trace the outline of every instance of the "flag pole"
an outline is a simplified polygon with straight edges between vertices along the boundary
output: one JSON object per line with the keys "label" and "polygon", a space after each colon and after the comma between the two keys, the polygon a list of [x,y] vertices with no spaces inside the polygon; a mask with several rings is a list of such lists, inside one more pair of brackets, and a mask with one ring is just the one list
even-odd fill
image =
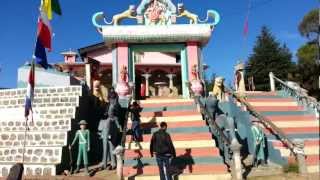
{"label": "flag pole", "polygon": [[[25,156],[27,137],[27,132],[31,130],[30,129],[28,125],[28,118],[29,117],[25,116],[25,128],[24,137],[23,148],[22,159],[22,163],[23,165],[25,160]],[[35,57],[34,52],[36,48],[37,38],[38,31],[38,27],[36,26],[37,27],[35,33],[36,37],[34,43],[34,45],[32,57],[31,64],[29,72],[29,74],[31,70],[32,71],[34,80],[35,81]],[[33,114],[33,110],[31,110],[31,119],[33,125],[34,123]],[[44,2],[41,0],[41,5],[40,3],[39,11],[41,11],[41,8]],[[38,25],[39,17],[38,17],[37,21],[37,25]],[[31,101],[31,108],[32,106],[32,102],[34,101]],[[34,83],[35,86],[35,82]]]}

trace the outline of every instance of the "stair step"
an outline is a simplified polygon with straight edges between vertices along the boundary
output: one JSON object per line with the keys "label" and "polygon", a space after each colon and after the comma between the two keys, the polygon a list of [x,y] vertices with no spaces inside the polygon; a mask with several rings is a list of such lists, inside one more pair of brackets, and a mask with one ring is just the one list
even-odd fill
{"label": "stair step", "polygon": [[271,111],[281,111],[279,112],[284,111],[304,111],[304,107],[302,106],[257,106],[259,107],[255,107],[255,110],[262,112]]}
{"label": "stair step", "polygon": [[[202,120],[202,116],[200,114],[198,115],[186,116],[182,116],[166,117],[141,117],[140,119],[142,123],[159,122],[163,122],[163,121],[168,123],[171,122],[182,122],[193,121]],[[130,118],[129,119],[130,121]]]}
{"label": "stair step", "polygon": [[266,115],[266,117],[272,121],[315,121],[316,118],[315,115],[307,114],[303,114],[299,115]]}
{"label": "stair step", "polygon": [[182,101],[175,102],[177,101],[173,101],[171,102],[166,102],[162,103],[156,102],[149,103],[149,102],[142,103],[139,105],[145,108],[148,107],[163,107],[178,106],[190,106],[194,105],[194,101],[184,101],[180,102]]}
{"label": "stair step", "polygon": [[197,115],[200,113],[195,110],[182,110],[178,111],[156,111],[146,112],[142,112],[140,113],[141,117],[163,117],[174,116],[191,115]]}
{"label": "stair step", "polygon": [[[191,166],[192,171],[189,170],[188,167],[185,168],[183,172],[185,173],[183,174],[196,174],[194,175],[203,174],[208,174],[212,173],[217,174],[223,174],[227,173],[227,167],[223,164],[218,164],[202,165],[198,165],[196,164]],[[132,167],[124,167],[123,170],[124,176],[129,177],[138,174],[142,172],[143,172],[143,175],[158,175],[159,173],[159,171],[158,166],[144,166],[144,167],[140,169],[141,168],[136,169]],[[159,175],[158,178],[159,180]]]}
{"label": "stair step", "polygon": [[[167,124],[169,129],[170,128],[187,127],[202,127],[206,126],[205,121],[201,120],[197,120],[199,121],[194,121],[178,122],[168,122]],[[160,122],[152,122],[148,123],[141,123],[140,125],[141,129],[147,129],[156,128],[160,127]],[[129,122],[128,125],[128,127],[131,127],[132,123],[133,122]]]}
{"label": "stair step", "polygon": [[[172,165],[182,166],[185,165],[191,165],[195,164],[199,165],[216,164],[223,164],[223,159],[219,156],[212,156],[196,157],[185,155],[180,155],[182,156],[178,156],[171,161]],[[140,159],[142,163],[142,164],[150,166],[157,166],[157,163],[155,158],[154,157],[152,158],[145,157]],[[137,160],[131,159],[126,159],[124,163],[124,166],[134,166],[138,165]]]}
{"label": "stair step", "polygon": [[[177,148],[183,148],[187,149],[188,148],[196,148],[211,147],[211,148],[215,147],[215,143],[214,140],[194,140],[192,141],[188,140],[186,141],[173,141],[174,147]],[[150,147],[150,142],[140,142],[142,149],[149,149]],[[140,148],[133,145],[135,144],[132,144],[131,147],[134,150],[138,149]],[[128,141],[126,144],[126,147],[130,146],[129,145]]]}
{"label": "stair step", "polygon": [[[172,141],[183,141],[204,140],[212,140],[212,137],[210,133],[206,132],[201,132],[197,133],[170,133],[170,134]],[[146,142],[150,142],[152,137],[151,133],[150,135],[143,135],[143,141]],[[128,142],[130,141],[131,137],[130,135],[127,135],[126,140]]]}
{"label": "stair step", "polygon": [[[204,147],[206,148],[194,148],[190,149],[191,156],[196,157],[214,156],[220,156],[218,148],[208,148]],[[150,152],[151,151],[143,149],[145,150],[126,150],[125,153],[125,157],[129,159],[137,157],[139,155],[143,157],[150,158]],[[179,156],[185,154],[187,149],[183,148],[176,148],[176,152],[177,156]],[[134,146],[134,143],[131,145]]]}
{"label": "stair step", "polygon": [[267,102],[265,103],[270,102],[297,102],[292,98],[286,98],[274,96],[266,98],[263,97],[259,98],[255,97],[249,98],[246,100],[250,103],[257,102]]}
{"label": "stair step", "polygon": [[[289,128],[281,128],[284,133],[287,134],[296,134],[308,132],[311,133],[319,133],[319,127],[291,127]],[[264,129],[264,131],[266,134],[270,134],[271,133],[268,129]]]}
{"label": "stair step", "polygon": [[[216,173],[218,174],[183,174],[178,176],[178,179],[181,180],[201,180],[199,179],[206,180],[229,180],[231,179],[231,175],[229,173],[225,174],[221,173],[221,174]],[[140,176],[125,178],[127,180],[159,180],[159,175],[154,175],[156,176]]]}
{"label": "stair step", "polygon": [[259,106],[272,106],[270,107],[279,106],[286,106],[284,107],[291,106],[298,106],[298,103],[296,102],[284,102],[286,101],[282,102],[284,101],[274,102],[275,101],[269,102],[263,102],[259,101],[255,102],[250,102],[249,100],[249,104],[255,107],[256,105],[256,107]]}
{"label": "stair step", "polygon": [[192,99],[150,99],[146,100],[141,100],[140,103],[141,105],[152,104],[159,104],[161,105],[167,103],[187,103],[194,102],[194,100]]}

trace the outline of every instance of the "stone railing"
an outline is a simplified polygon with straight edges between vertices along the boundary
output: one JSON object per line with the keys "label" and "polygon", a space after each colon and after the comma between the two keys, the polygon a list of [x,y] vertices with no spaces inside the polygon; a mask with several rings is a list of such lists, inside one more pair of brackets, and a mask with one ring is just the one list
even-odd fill
{"label": "stone railing", "polygon": [[227,163],[230,168],[231,166],[231,171],[233,179],[238,180],[242,180],[242,171],[240,153],[241,145],[238,141],[235,135],[234,120],[232,117],[228,117],[227,113],[226,112],[226,117],[224,120],[227,127],[223,127],[228,130],[224,132],[216,121],[215,117],[213,117],[213,114],[209,112],[205,106],[205,98],[201,96],[198,96],[194,94],[191,88],[191,84],[189,82],[188,84],[190,96],[194,98],[195,103],[199,108],[201,113],[208,123],[211,128],[212,133],[216,138],[218,147],[223,154],[225,161],[226,165]]}
{"label": "stone railing", "polygon": [[71,129],[72,120],[75,119],[76,109],[79,104],[79,99],[82,94],[82,86],[69,86],[67,87],[43,87],[35,89],[35,97],[33,103],[33,123],[30,119],[28,122],[28,129],[26,132],[26,124],[24,114],[24,106],[26,89],[12,89],[0,90],[0,172],[0,176],[7,176],[12,165],[18,162],[24,162],[25,175],[56,175],[56,166],[62,163],[62,149],[67,145],[68,133]]}
{"label": "stone railing", "polygon": [[271,91],[276,91],[276,83],[278,83],[280,87],[281,91],[285,93],[284,95],[290,96],[295,98],[299,103],[310,110],[314,111],[314,112],[319,120],[320,118],[320,102],[316,102],[318,101],[316,99],[309,96],[305,92],[301,90],[301,88],[296,89],[290,86],[285,82],[278,78],[271,72],[269,74]]}
{"label": "stone railing", "polygon": [[304,146],[303,142],[297,141],[293,141],[279,128],[268,118],[263,115],[254,109],[254,107],[248,102],[246,100],[243,96],[239,95],[230,89],[226,88],[225,87],[225,92],[229,94],[238,102],[254,117],[258,119],[264,126],[265,127],[270,130],[272,134],[279,138],[279,139],[282,143],[286,145],[286,146],[296,158],[298,160],[299,166],[299,170],[301,174],[305,174],[307,172],[305,160]]}

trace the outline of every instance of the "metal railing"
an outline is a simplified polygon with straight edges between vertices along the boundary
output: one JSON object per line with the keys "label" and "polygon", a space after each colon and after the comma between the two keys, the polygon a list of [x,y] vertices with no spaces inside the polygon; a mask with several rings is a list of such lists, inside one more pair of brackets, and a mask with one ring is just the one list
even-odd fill
{"label": "metal railing", "polygon": [[316,99],[309,96],[300,89],[295,89],[280,79],[275,76],[272,72],[269,73],[271,89],[273,91],[275,91],[275,86],[276,86],[275,82],[279,82],[278,83],[283,91],[288,95],[292,97],[293,97],[304,106],[307,108],[309,108],[315,111],[317,118],[320,118],[319,116],[320,110],[320,102],[316,102],[318,101]]}

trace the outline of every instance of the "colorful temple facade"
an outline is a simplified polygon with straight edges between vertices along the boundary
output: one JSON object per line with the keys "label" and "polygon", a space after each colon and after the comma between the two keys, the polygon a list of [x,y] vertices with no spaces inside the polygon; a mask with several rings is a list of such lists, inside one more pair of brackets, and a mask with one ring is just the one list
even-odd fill
{"label": "colorful temple facade", "polygon": [[[93,24],[103,38],[105,42],[78,49],[82,62],[76,62],[77,54],[71,51],[63,52],[65,59],[65,63],[56,64],[56,67],[61,71],[70,72],[79,79],[83,78],[86,73],[85,64],[88,64],[87,70],[90,71],[90,77],[87,77],[88,85],[92,86],[94,80],[99,80],[105,89],[114,86],[119,88],[119,83],[124,80],[121,79],[122,73],[127,74],[124,81],[129,84],[132,84],[136,97],[143,95],[147,97],[152,96],[181,96],[185,98],[189,98],[188,82],[196,80],[200,81],[203,77],[205,67],[202,56],[202,48],[204,48],[210,39],[215,26],[219,22],[220,16],[216,11],[208,10],[206,21],[200,21],[197,15],[185,10],[183,4],[179,4],[177,8],[170,0],[159,0],[149,1],[143,0],[137,7],[130,5],[128,10],[116,15],[112,19],[109,24],[101,11],[97,13],[92,17]],[[128,18],[132,18],[137,20],[137,25],[122,25],[121,21]],[[177,24],[182,17],[190,19],[190,24]],[[100,21],[105,22],[104,25],[99,24]],[[198,87],[199,91],[202,89]]]}

